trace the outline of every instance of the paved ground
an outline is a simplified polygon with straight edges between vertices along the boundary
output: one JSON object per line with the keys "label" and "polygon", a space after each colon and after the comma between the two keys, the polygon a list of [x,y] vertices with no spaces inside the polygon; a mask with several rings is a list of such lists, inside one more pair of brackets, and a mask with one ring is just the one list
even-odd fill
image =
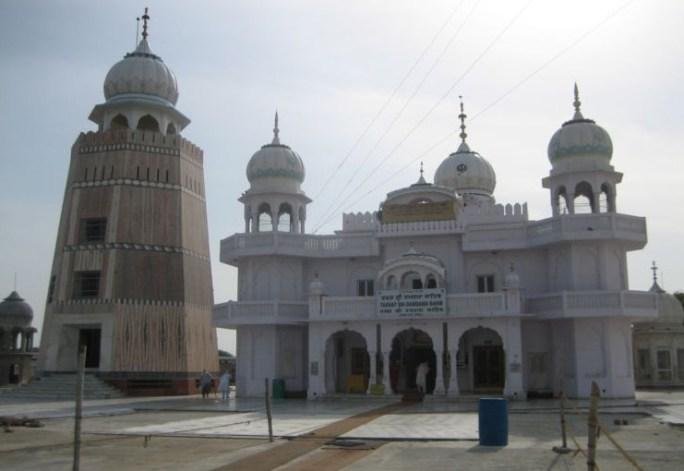
{"label": "paved ground", "polygon": [[[410,406],[388,407],[392,400],[339,399],[328,401],[274,400],[273,410],[275,435],[287,438],[268,443],[262,400],[231,400],[226,402],[191,397],[100,400],[87,402],[83,426],[82,469],[122,470],[133,469],[175,469],[204,470],[217,469],[348,470],[457,469],[503,469],[510,470],[587,469],[583,456],[557,455],[550,448],[560,444],[557,400],[510,403],[509,446],[502,448],[479,447],[477,441],[477,403],[473,401],[457,402],[432,401]],[[661,471],[684,469],[684,391],[661,392],[638,392],[636,401],[602,401],[600,420],[605,430],[633,456],[643,468]],[[0,403],[0,415],[42,417],[46,426],[36,429],[13,427],[11,433],[0,433],[0,469],[27,470],[31,469],[52,470],[71,469],[73,421],[73,405],[66,403]],[[598,461],[601,471],[633,469],[604,435],[599,440]],[[571,402],[568,420],[570,434],[584,449],[586,442],[586,402]],[[351,448],[328,443],[335,437],[364,439]]]}

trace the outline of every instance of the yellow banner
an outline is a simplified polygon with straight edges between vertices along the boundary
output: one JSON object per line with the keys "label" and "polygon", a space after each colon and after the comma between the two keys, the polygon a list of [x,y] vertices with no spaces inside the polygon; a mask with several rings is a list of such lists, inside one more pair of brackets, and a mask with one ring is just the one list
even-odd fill
{"label": "yellow banner", "polygon": [[397,204],[385,204],[382,209],[382,223],[388,223],[411,222],[438,220],[448,220],[455,219],[454,201],[445,201],[443,202],[433,202],[401,205]]}

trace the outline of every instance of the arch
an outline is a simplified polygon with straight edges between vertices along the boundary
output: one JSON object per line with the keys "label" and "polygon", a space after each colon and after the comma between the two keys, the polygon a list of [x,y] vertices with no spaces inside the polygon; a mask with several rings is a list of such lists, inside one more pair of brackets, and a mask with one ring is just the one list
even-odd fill
{"label": "arch", "polygon": [[157,120],[151,115],[148,114],[143,116],[138,120],[137,127],[138,130],[147,131],[159,132],[160,130],[159,124]]}
{"label": "arch", "polygon": [[397,333],[393,338],[391,343],[392,347],[389,357],[389,367],[390,385],[394,393],[403,393],[416,390],[416,374],[418,367],[421,363],[426,362],[429,368],[426,379],[426,394],[430,394],[434,391],[436,374],[436,357],[431,336],[422,330],[411,327]]}
{"label": "arch", "polygon": [[293,213],[292,206],[288,203],[282,203],[278,209],[277,224],[277,230],[281,232],[294,232],[293,221]]}
{"label": "arch", "polygon": [[397,281],[396,277],[393,275],[389,275],[386,280],[386,289],[395,290],[398,288]]}
{"label": "arch", "polygon": [[11,344],[12,349],[18,351],[22,349],[23,333],[19,330],[14,330],[12,333],[12,346]]}
{"label": "arch", "polygon": [[326,392],[330,394],[339,393],[363,393],[367,391],[370,372],[370,360],[365,337],[357,331],[345,329],[331,334],[326,341],[325,360],[325,382]]}
{"label": "arch", "polygon": [[177,132],[174,123],[170,123],[167,125],[166,134],[169,135],[175,135]]}
{"label": "arch", "polygon": [[502,338],[494,329],[479,326],[465,331],[459,338],[456,359],[456,373],[458,377],[458,383],[461,393],[503,394],[506,374],[505,367],[505,356]]}
{"label": "arch", "polygon": [[425,283],[425,288],[428,289],[434,289],[438,288],[438,284],[437,279],[433,274],[429,274],[426,276]]}
{"label": "arch", "polygon": [[419,273],[415,271],[408,271],[402,275],[401,280],[401,289],[423,289],[423,282]]}
{"label": "arch", "polygon": [[267,203],[263,203],[259,205],[257,212],[257,232],[265,232],[273,230],[273,220],[270,205]]}
{"label": "arch", "polygon": [[110,123],[110,127],[112,130],[123,129],[128,129],[129,125],[127,117],[121,114],[117,114],[111,121]]}
{"label": "arch", "polygon": [[615,212],[615,196],[613,187],[608,183],[603,183],[600,188],[599,203],[599,212]]}
{"label": "arch", "polygon": [[591,184],[585,181],[577,183],[575,188],[573,200],[574,214],[593,213],[597,211],[594,204],[594,193]]}
{"label": "arch", "polygon": [[567,191],[565,186],[560,186],[557,190],[554,199],[554,204],[556,208],[559,215],[566,214],[569,212],[568,198]]}
{"label": "arch", "polygon": [[9,372],[8,379],[9,384],[19,384],[21,381],[22,372],[21,369],[21,365],[17,363],[9,364],[8,374]]}

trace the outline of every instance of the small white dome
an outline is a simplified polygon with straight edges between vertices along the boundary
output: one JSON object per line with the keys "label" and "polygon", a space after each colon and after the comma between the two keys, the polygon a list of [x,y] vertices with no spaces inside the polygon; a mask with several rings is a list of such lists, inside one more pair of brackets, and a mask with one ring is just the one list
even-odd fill
{"label": "small white dome", "polygon": [[459,147],[457,151],[449,155],[440,165],[435,173],[434,180],[436,185],[444,186],[449,188],[461,195],[466,194],[475,194],[491,196],[493,194],[496,184],[496,175],[493,168],[489,162],[477,152],[471,151],[468,145],[464,141]]}
{"label": "small white dome", "polygon": [[667,293],[658,294],[659,298],[658,321],[671,322],[679,324],[684,324],[684,309],[681,303],[674,295]]}
{"label": "small white dome", "polygon": [[554,167],[562,160],[571,159],[578,162],[584,160],[588,162],[593,168],[607,166],[612,158],[613,146],[609,134],[592,120],[584,118],[580,110],[579,94],[575,84],[575,113],[572,120],[566,122],[553,135],[548,146],[548,157]]}
{"label": "small white dome", "polygon": [[299,185],[305,180],[305,168],[301,157],[287,145],[281,144],[278,136],[279,132],[276,113],[276,124],[274,130],[274,137],[272,143],[262,146],[251,158],[247,166],[246,174],[250,184],[258,189],[269,189],[283,191],[299,191]]}
{"label": "small white dome", "polygon": [[142,38],[134,52],[129,53],[109,70],[104,83],[104,95],[108,101],[124,95],[138,94],[155,96],[175,105],[178,99],[178,91],[176,79],[173,73],[164,63],[160,57],[152,53],[146,38]]}

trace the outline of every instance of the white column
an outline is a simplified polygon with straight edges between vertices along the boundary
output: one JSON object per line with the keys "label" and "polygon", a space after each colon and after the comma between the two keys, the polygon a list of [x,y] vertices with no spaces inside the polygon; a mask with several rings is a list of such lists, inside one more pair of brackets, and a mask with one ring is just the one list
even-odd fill
{"label": "white column", "polygon": [[391,395],[392,391],[390,382],[389,369],[389,363],[390,351],[382,351],[383,359],[383,370],[382,379],[384,387],[384,395]]}
{"label": "white column", "polygon": [[376,383],[377,379],[377,352],[369,350],[368,353],[370,360],[370,370],[368,384],[367,394],[371,394],[372,386]]}
{"label": "white column", "polygon": [[432,395],[444,395],[445,393],[444,385],[443,366],[443,352],[440,348],[435,350],[436,360],[436,366],[435,387]]}
{"label": "white column", "polygon": [[448,352],[450,359],[451,371],[449,383],[448,388],[448,397],[456,397],[460,395],[459,387],[458,382],[457,359],[457,348],[453,348]]}

